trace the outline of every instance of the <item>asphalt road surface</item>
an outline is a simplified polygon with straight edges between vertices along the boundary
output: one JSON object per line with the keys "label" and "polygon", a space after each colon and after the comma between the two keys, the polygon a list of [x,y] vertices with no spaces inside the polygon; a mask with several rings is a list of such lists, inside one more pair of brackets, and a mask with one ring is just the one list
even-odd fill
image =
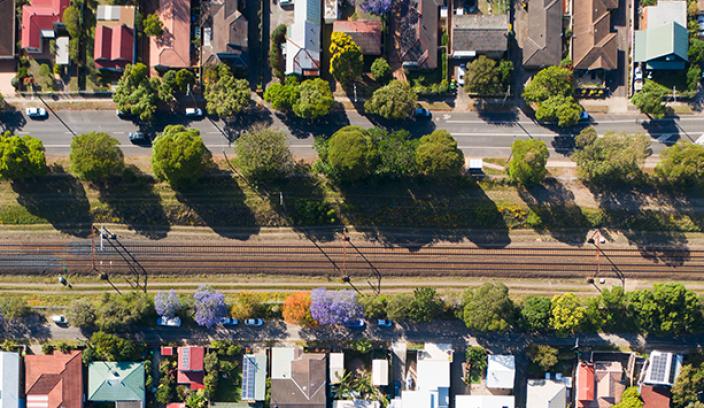
{"label": "asphalt road surface", "polygon": [[[405,128],[415,136],[420,136],[436,129],[447,129],[456,139],[467,157],[507,157],[514,139],[532,137],[544,140],[548,145],[554,158],[559,158],[570,150],[573,144],[571,137],[587,124],[568,129],[559,129],[541,125],[522,113],[491,114],[435,112],[432,121],[410,121],[386,125],[393,128]],[[168,124],[182,124],[191,126],[199,129],[206,145],[212,151],[218,153],[229,148],[241,130],[257,124],[284,129],[289,136],[289,144],[294,154],[299,157],[314,157],[313,135],[328,135],[345,125],[373,126],[371,120],[355,111],[334,112],[328,119],[310,122],[291,120],[266,111],[256,114],[250,114],[234,123],[226,124],[221,121],[208,118],[190,121],[182,116],[158,116],[153,127],[141,129],[156,134]],[[120,141],[120,145],[128,156],[150,155],[150,147],[132,145],[128,138],[129,132],[140,129],[139,125],[129,120],[118,118],[114,111],[101,110],[89,111],[66,110],[62,111],[50,111],[47,119],[39,120],[28,119],[20,112],[0,114],[3,128],[13,130],[20,134],[30,134],[43,140],[48,154],[68,155],[71,139],[74,135],[91,131],[108,132]],[[673,144],[680,139],[695,141],[704,131],[704,117],[690,117],[653,121],[649,121],[638,115],[620,116],[600,115],[590,120],[601,135],[609,131],[630,132],[645,132],[653,138],[653,150],[656,154],[664,148],[665,144]]]}

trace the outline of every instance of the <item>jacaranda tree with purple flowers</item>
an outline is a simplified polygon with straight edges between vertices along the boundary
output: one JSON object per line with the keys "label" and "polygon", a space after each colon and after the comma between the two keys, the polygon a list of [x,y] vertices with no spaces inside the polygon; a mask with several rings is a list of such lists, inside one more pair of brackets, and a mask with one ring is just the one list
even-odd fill
{"label": "jacaranda tree with purple flowers", "polygon": [[228,314],[228,308],[225,302],[224,295],[221,293],[213,291],[212,289],[206,286],[201,286],[194,294],[194,319],[197,324],[206,328],[210,328],[217,324],[220,320]]}
{"label": "jacaranda tree with purple flowers", "polygon": [[368,13],[380,16],[385,15],[390,9],[392,5],[392,0],[364,0],[361,5],[362,10]]}
{"label": "jacaranda tree with purple flowers", "polygon": [[318,288],[311,291],[311,303],[310,310],[311,316],[319,325],[342,324],[361,317],[363,313],[362,306],[358,303],[356,293],[350,290],[334,291],[329,291],[323,288]]}
{"label": "jacaranda tree with purple flowers", "polygon": [[155,295],[154,302],[155,311],[159,316],[163,316],[169,318],[173,318],[181,311],[182,307],[180,300],[176,293],[173,289],[168,292],[160,291]]}

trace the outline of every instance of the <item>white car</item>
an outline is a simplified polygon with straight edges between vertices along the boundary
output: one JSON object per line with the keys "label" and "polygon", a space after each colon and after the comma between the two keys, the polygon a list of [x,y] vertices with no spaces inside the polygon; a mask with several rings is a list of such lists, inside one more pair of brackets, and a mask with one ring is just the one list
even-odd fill
{"label": "white car", "polygon": [[56,325],[60,326],[64,326],[68,325],[68,322],[65,316],[63,315],[53,315],[52,314],[51,319]]}
{"label": "white car", "polygon": [[461,66],[457,66],[456,69],[456,76],[457,84],[460,86],[464,86],[465,82],[465,74],[466,72],[465,68]]}
{"label": "white car", "polygon": [[180,317],[176,316],[178,317],[169,318],[165,316],[162,316],[157,319],[157,325],[159,326],[172,327],[180,327],[182,323]]}
{"label": "white car", "polygon": [[185,113],[186,116],[189,117],[202,117],[203,115],[203,110],[199,108],[186,108]]}
{"label": "white car", "polygon": [[43,118],[47,116],[47,113],[45,109],[40,107],[29,107],[28,109],[27,107],[25,112],[27,117],[34,118]]}
{"label": "white car", "polygon": [[279,0],[279,6],[282,8],[289,8],[294,6],[294,0]]}

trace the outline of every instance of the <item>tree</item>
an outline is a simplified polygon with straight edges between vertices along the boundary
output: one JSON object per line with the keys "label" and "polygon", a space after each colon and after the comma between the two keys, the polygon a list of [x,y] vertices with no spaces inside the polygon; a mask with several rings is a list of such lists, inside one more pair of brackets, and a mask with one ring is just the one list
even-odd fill
{"label": "tree", "polygon": [[388,13],[393,3],[392,0],[364,0],[361,5],[362,10],[367,13],[379,16],[382,16]]}
{"label": "tree", "polygon": [[551,301],[551,309],[550,326],[555,330],[559,332],[569,332],[573,333],[579,329],[585,321],[586,315],[586,308],[580,304],[576,296],[572,293],[566,293],[554,296]]}
{"label": "tree", "polygon": [[286,136],[283,131],[268,128],[251,130],[240,135],[235,144],[236,162],[238,167],[248,179],[261,181],[280,179],[290,174],[293,167],[293,159],[286,140]]}
{"label": "tree", "polygon": [[620,401],[613,406],[613,408],[643,408],[643,402],[638,391],[638,387],[633,386],[626,389],[623,393]]}
{"label": "tree", "polygon": [[172,288],[169,292],[160,291],[155,295],[154,302],[155,311],[159,316],[163,316],[169,318],[173,318],[178,315],[182,308],[180,299],[177,293]]}
{"label": "tree", "polygon": [[116,86],[113,98],[118,110],[138,117],[143,121],[147,122],[151,120],[156,111],[158,98],[157,91],[155,86],[158,82],[154,81],[150,81],[148,74],[148,67],[141,63],[127,65],[123,73]]}
{"label": "tree", "polygon": [[381,319],[387,317],[387,306],[389,299],[389,297],[385,295],[364,295],[359,300],[363,308],[364,316],[369,319]]}
{"label": "tree", "polygon": [[377,152],[369,135],[365,130],[357,126],[347,126],[335,132],[327,142],[327,153],[325,159],[329,165],[333,176],[342,181],[356,181],[367,177],[372,174],[377,157]]}
{"label": "tree", "polygon": [[549,153],[546,145],[541,139],[516,139],[512,145],[512,149],[511,158],[508,171],[509,176],[512,181],[523,185],[540,183],[544,178],[547,172],[546,166]]}
{"label": "tree", "polygon": [[626,308],[635,318],[640,329],[646,333],[660,335],[681,335],[695,332],[702,328],[702,304],[696,293],[686,289],[683,285],[675,283],[655,284],[652,290],[641,290],[630,292],[626,295]]}
{"label": "tree", "polygon": [[70,37],[75,38],[79,38],[81,33],[80,22],[80,11],[74,6],[72,5],[65,8],[61,20],[69,34]]}
{"label": "tree", "polygon": [[575,137],[575,147],[578,149],[583,149],[588,146],[593,144],[598,137],[598,135],[596,130],[593,126],[589,126],[582,129]]}
{"label": "tree", "polygon": [[299,84],[295,76],[290,76],[286,78],[285,83],[273,83],[267,87],[264,96],[265,101],[269,102],[275,110],[289,112],[300,98],[300,93]]}
{"label": "tree", "polygon": [[327,82],[320,78],[317,78],[304,81],[299,85],[299,98],[293,106],[293,111],[296,116],[306,119],[316,119],[329,114],[332,108],[334,101],[330,88]]}
{"label": "tree", "polygon": [[409,293],[402,293],[387,297],[386,303],[386,314],[389,319],[400,321],[409,320],[411,305],[414,299],[413,295]]}
{"label": "tree", "polygon": [[287,296],[283,305],[283,318],[287,323],[307,326],[313,324],[314,322],[310,312],[311,302],[311,296],[309,292],[297,292]]}
{"label": "tree", "polygon": [[415,288],[413,294],[413,298],[409,305],[408,314],[408,319],[413,322],[418,323],[429,322],[443,313],[444,306],[443,302],[434,288]]}
{"label": "tree", "polygon": [[279,78],[279,80],[283,80],[284,74],[283,70],[284,62],[281,47],[286,41],[287,28],[285,24],[280,24],[275,28],[270,37],[269,62],[270,68],[271,66],[273,76]]}
{"label": "tree", "polygon": [[27,135],[23,136],[18,136],[14,135],[9,131],[7,131],[0,136],[0,178],[12,180],[17,180],[39,176],[45,174],[46,170],[46,161],[43,143],[38,139]]}
{"label": "tree", "polygon": [[626,297],[623,288],[618,285],[610,289],[606,289],[602,290],[599,296],[590,298],[587,305],[587,314],[595,330],[612,332],[631,329],[629,322],[633,319],[628,314],[626,308]]}
{"label": "tree", "polygon": [[664,99],[668,92],[668,90],[661,85],[651,80],[646,80],[641,90],[634,95],[631,100],[634,105],[643,113],[653,118],[659,119],[664,117],[666,113],[666,107],[664,101]]}
{"label": "tree", "polygon": [[700,187],[704,185],[704,146],[691,143],[678,143],[660,152],[660,160],[656,166],[655,170],[657,175],[663,183],[679,188]]}
{"label": "tree", "polygon": [[74,300],[73,300],[66,312],[66,316],[69,323],[74,326],[83,329],[88,329],[94,327],[96,322],[96,314],[93,302],[86,298],[79,298]]}
{"label": "tree", "polygon": [[[143,352],[142,347],[134,341],[116,335],[98,331],[92,335],[88,342],[88,349],[84,353],[84,357],[90,361],[132,361],[139,360]],[[88,358],[85,356],[87,351],[89,355]]]}
{"label": "tree", "polygon": [[72,172],[82,179],[94,182],[101,182],[118,175],[122,174],[125,166],[123,153],[119,147],[119,141],[106,133],[100,132],[90,132],[76,136],[71,140],[70,163],[70,167]]}
{"label": "tree", "polygon": [[146,16],[143,20],[143,31],[147,36],[154,37],[161,37],[164,33],[164,27],[163,23],[157,14],[153,13]]}
{"label": "tree", "polygon": [[190,392],[187,396],[184,402],[186,407],[187,408],[206,408],[208,405],[208,399],[205,394],[205,390],[201,389],[194,392]]}
{"label": "tree", "polygon": [[159,99],[166,103],[175,103],[177,99],[178,95],[186,94],[189,88],[195,84],[195,76],[192,71],[186,69],[182,69],[177,71],[173,70],[169,70],[163,75],[158,88]]}
{"label": "tree", "polygon": [[182,186],[191,184],[196,181],[204,174],[210,158],[210,154],[204,144],[197,129],[187,128],[182,125],[170,125],[165,127],[163,133],[156,138],[153,144],[152,166],[156,177],[169,182],[172,186]]}
{"label": "tree", "polygon": [[245,292],[238,295],[230,308],[230,313],[232,317],[239,319],[246,319],[246,318],[262,316],[266,311],[263,307],[260,297],[253,293],[249,293]]}
{"label": "tree", "polygon": [[27,303],[23,298],[14,296],[4,296],[0,298],[0,314],[5,322],[12,323],[20,319],[25,317],[30,313],[30,309]]}
{"label": "tree", "polygon": [[465,360],[469,366],[469,376],[470,381],[481,379],[481,377],[486,371],[488,363],[487,358],[487,352],[483,347],[479,346],[468,346],[466,350]]}
{"label": "tree", "polygon": [[649,154],[650,139],[644,134],[630,134],[609,132],[602,137],[597,139],[591,144],[576,152],[573,156],[577,164],[578,175],[583,179],[590,182],[603,185],[628,183],[637,180],[642,176],[641,167]]}
{"label": "tree", "polygon": [[376,174],[383,177],[407,177],[416,175],[418,171],[418,167],[415,160],[417,140],[411,139],[410,133],[405,130],[401,130],[390,133],[380,128],[376,128],[371,130],[373,140],[378,149],[378,164],[375,171]]}
{"label": "tree", "polygon": [[704,40],[694,37],[695,38],[690,38],[689,43],[688,56],[690,65],[699,65],[704,62]]}
{"label": "tree", "polygon": [[521,318],[527,329],[533,332],[545,332],[549,327],[551,308],[551,302],[549,298],[542,296],[528,296],[521,305],[520,312]]}
{"label": "tree", "polygon": [[397,120],[406,119],[411,117],[415,109],[417,101],[417,97],[415,93],[408,84],[397,80],[394,80],[385,86],[375,90],[371,98],[365,101],[364,108],[367,113],[374,114],[386,119]]}
{"label": "tree", "polygon": [[578,123],[583,108],[576,101],[572,96],[564,96],[556,95],[538,103],[538,108],[536,111],[536,119],[539,121],[556,122],[559,127],[565,127],[572,126]]}
{"label": "tree", "polygon": [[210,329],[219,322],[222,318],[227,316],[228,312],[228,308],[225,302],[224,296],[222,293],[216,292],[206,286],[202,286],[193,294],[194,302],[194,319],[197,324],[203,327]]}
{"label": "tree", "polygon": [[509,61],[503,61],[499,64],[494,60],[483,55],[481,55],[469,64],[465,80],[465,88],[467,92],[483,95],[498,95],[505,92],[510,78],[510,73],[512,70],[512,63]]}
{"label": "tree", "polygon": [[699,400],[699,394],[704,388],[704,364],[685,364],[682,368],[672,388],[672,408],[689,408]]}
{"label": "tree", "polygon": [[459,176],[462,172],[464,168],[464,154],[458,149],[456,140],[445,130],[435,130],[431,134],[423,136],[420,140],[416,149],[415,157],[419,172],[425,176],[436,177],[450,177]]}
{"label": "tree", "polygon": [[227,64],[221,63],[214,68],[213,74],[208,76],[208,80],[205,84],[205,89],[204,96],[206,100],[206,108],[208,112],[216,114],[222,118],[230,118],[243,111],[250,106],[251,98],[251,94],[247,80],[235,78]]}
{"label": "tree", "polygon": [[687,73],[687,89],[690,91],[696,91],[701,81],[702,73],[702,68],[698,65],[694,65],[690,64]]}
{"label": "tree", "polygon": [[372,77],[375,81],[380,82],[384,80],[389,76],[391,72],[391,68],[389,64],[386,59],[382,57],[378,57],[373,62],[370,69]]}
{"label": "tree", "polygon": [[567,97],[573,95],[572,71],[564,67],[550,66],[539,71],[530,81],[525,87],[523,93],[523,98],[529,102],[542,102],[553,96],[560,96]]}
{"label": "tree", "polygon": [[311,316],[319,325],[343,324],[362,317],[362,307],[357,301],[357,297],[355,292],[350,290],[330,291],[323,288],[318,288],[311,291],[311,303],[310,310]]}
{"label": "tree", "polygon": [[464,307],[463,311],[464,321],[467,327],[471,330],[476,330],[485,332],[496,331],[506,331],[511,327],[514,321],[515,310],[514,305],[508,294],[508,289],[503,283],[486,283],[479,287],[468,289],[464,295]]}
{"label": "tree", "polygon": [[528,347],[527,353],[532,362],[541,368],[544,372],[550,371],[558,362],[558,350],[555,348],[548,345],[539,344]]}
{"label": "tree", "polygon": [[329,49],[330,55],[330,72],[337,81],[343,84],[347,84],[352,81],[360,77],[362,72],[364,63],[363,60],[362,50],[348,34],[341,32],[332,32],[330,39],[330,45]]}
{"label": "tree", "polygon": [[154,308],[151,300],[146,294],[139,292],[128,292],[120,295],[104,293],[98,302],[95,308],[96,324],[100,330],[111,332],[121,331],[135,325],[149,321],[154,314]]}

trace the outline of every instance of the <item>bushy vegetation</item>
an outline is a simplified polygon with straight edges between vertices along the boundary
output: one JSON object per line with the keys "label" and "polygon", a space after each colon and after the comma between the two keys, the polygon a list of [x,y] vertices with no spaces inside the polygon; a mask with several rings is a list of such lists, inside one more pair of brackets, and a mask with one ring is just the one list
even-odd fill
{"label": "bushy vegetation", "polygon": [[509,177],[513,182],[524,185],[540,183],[544,179],[547,172],[546,166],[549,153],[547,147],[542,140],[532,139],[519,139],[514,141],[512,145],[512,152],[508,170]]}
{"label": "bushy vegetation", "polygon": [[109,178],[121,175],[125,168],[123,151],[119,148],[119,141],[106,133],[100,132],[90,132],[73,137],[71,141],[71,149],[69,158],[70,162],[71,171],[82,179],[97,183],[107,181]]}
{"label": "bushy vegetation", "polygon": [[323,80],[319,78],[304,81],[300,84],[296,78],[291,76],[286,78],[283,83],[279,82],[271,84],[266,90],[264,94],[264,99],[271,104],[274,109],[287,113],[291,112],[296,116],[303,119],[316,119],[328,115],[333,107],[334,101],[329,85]]}
{"label": "bushy vegetation", "polygon": [[18,136],[13,134],[9,131],[5,131],[0,137],[0,178],[11,180],[18,180],[35,177],[45,174],[47,169],[46,167],[45,150],[43,144],[39,139],[29,136]]}
{"label": "bushy vegetation", "polygon": [[523,97],[528,103],[533,103],[537,106],[536,113],[536,117],[539,121],[556,122],[558,126],[562,127],[574,125],[578,122],[582,109],[573,97],[574,91],[572,71],[565,67],[552,66],[539,71],[524,88]]}
{"label": "bushy vegetation", "polygon": [[465,88],[467,92],[480,95],[495,96],[504,94],[507,90],[510,83],[510,79],[513,68],[512,62],[508,60],[503,60],[498,63],[494,60],[483,55],[481,55],[470,63],[467,69],[465,80]]}
{"label": "bushy vegetation", "polygon": [[584,146],[572,156],[577,163],[579,176],[585,180],[598,185],[613,185],[631,183],[638,180],[642,175],[641,169],[646,158],[650,153],[650,142],[648,136],[641,134],[607,133],[604,137],[596,139],[591,143]]}
{"label": "bushy vegetation", "polygon": [[206,172],[210,158],[210,153],[206,148],[197,129],[187,128],[182,125],[168,125],[164,130],[155,140],[153,145],[152,164],[155,176],[160,179],[168,182],[173,186],[181,187],[193,184]]}
{"label": "bushy vegetation", "polygon": [[367,113],[379,116],[385,119],[396,120],[406,119],[411,117],[416,106],[417,100],[417,96],[407,83],[396,80],[393,80],[387,85],[375,90],[371,98],[364,102],[364,108]]}

